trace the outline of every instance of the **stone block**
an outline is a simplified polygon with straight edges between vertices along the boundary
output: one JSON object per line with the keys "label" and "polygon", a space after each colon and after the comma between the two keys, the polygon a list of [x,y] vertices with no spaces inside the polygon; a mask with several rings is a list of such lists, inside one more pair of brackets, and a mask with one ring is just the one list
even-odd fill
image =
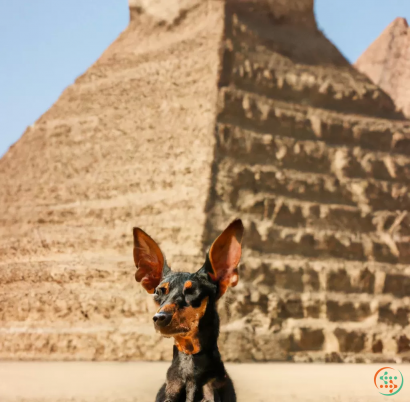
{"label": "stone block", "polygon": [[320,318],[321,308],[321,302],[319,301],[311,301],[305,303],[305,316],[308,318]]}
{"label": "stone block", "polygon": [[306,224],[306,220],[303,215],[302,210],[300,206],[290,206],[283,204],[278,208],[280,209],[276,212],[275,219],[275,224],[286,227],[304,227]]}
{"label": "stone block", "polygon": [[325,355],[325,362],[328,363],[343,363],[343,360],[339,353],[335,352],[332,352]]}
{"label": "stone block", "polygon": [[327,274],[327,290],[331,291],[348,293],[352,292],[351,278],[350,277],[345,269],[340,269],[336,271],[332,271]]}
{"label": "stone block", "polygon": [[292,290],[296,292],[303,292],[303,269],[301,268],[294,269],[289,266],[285,266],[285,269],[283,270],[276,269],[274,272],[275,274],[275,287]]}
{"label": "stone block", "polygon": [[392,250],[389,246],[388,244],[375,241],[373,241],[373,255],[376,261],[383,262],[391,263],[394,264],[398,262],[398,256],[394,254]]}
{"label": "stone block", "polygon": [[327,316],[329,320],[333,322],[344,321],[353,321],[355,322],[362,321],[369,317],[371,313],[370,307],[368,303],[360,302],[362,303],[345,302],[327,301],[326,305],[327,309]]}
{"label": "stone block", "polygon": [[394,295],[398,297],[403,297],[410,296],[410,277],[408,276],[397,274],[387,274],[385,280],[383,291],[383,293],[389,293]]}
{"label": "stone block", "polygon": [[398,337],[397,344],[397,353],[401,353],[408,352],[410,351],[410,340],[406,335],[402,335]]}
{"label": "stone block", "polygon": [[382,353],[383,351],[383,342],[379,339],[380,340],[375,340],[372,344],[372,352],[375,353]]}
{"label": "stone block", "polygon": [[341,352],[350,352],[357,353],[361,352],[364,348],[365,344],[365,334],[361,332],[357,331],[348,331],[341,328],[337,328],[334,333],[339,343],[339,348]]}
{"label": "stone block", "polygon": [[375,274],[370,271],[366,268],[362,270],[361,270],[357,281],[354,286],[354,290],[360,293],[367,293],[371,294],[374,293],[375,279]]}
{"label": "stone block", "polygon": [[293,318],[296,319],[304,317],[303,305],[301,299],[296,297],[292,297],[285,300],[280,300],[278,304],[278,318],[283,319]]}
{"label": "stone block", "polygon": [[246,244],[249,248],[262,252],[285,254],[293,254],[302,255],[308,257],[330,257],[343,258],[347,260],[353,260],[362,261],[366,260],[362,243],[353,238],[349,238],[348,242],[344,241],[335,234],[329,233],[322,233],[315,235],[315,233],[300,231],[291,231],[272,226],[265,231],[265,239],[262,240],[262,233],[259,233],[257,225],[252,221],[248,228]]}
{"label": "stone block", "polygon": [[390,304],[384,304],[379,307],[379,313],[378,311],[379,316],[378,321],[382,323],[387,323],[385,324],[393,325],[397,324],[403,327],[407,326],[409,323],[409,309],[402,307],[400,307],[393,311]]}
{"label": "stone block", "polygon": [[300,331],[299,337],[295,337],[293,340],[293,350],[298,351],[313,351],[322,350],[325,338],[322,329],[301,328]]}
{"label": "stone block", "polygon": [[305,292],[315,292],[320,290],[320,283],[319,274],[316,270],[308,268],[305,268],[304,273],[303,279],[304,283],[304,288]]}

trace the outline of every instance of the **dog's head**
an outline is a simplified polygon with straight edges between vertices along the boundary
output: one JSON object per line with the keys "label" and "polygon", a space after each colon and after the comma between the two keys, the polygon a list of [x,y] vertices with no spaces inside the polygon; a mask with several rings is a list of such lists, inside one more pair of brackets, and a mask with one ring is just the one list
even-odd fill
{"label": "dog's head", "polygon": [[239,278],[237,267],[241,256],[241,243],[244,229],[242,221],[238,219],[232,222],[213,243],[206,257],[205,263],[196,273],[174,272],[170,269],[157,243],[141,229],[133,228],[134,244],[134,259],[137,270],[135,276],[136,280],[141,283],[147,292],[154,295],[154,299],[159,308],[153,318],[155,329],[165,336],[183,337],[188,336],[198,328],[199,322],[206,312],[209,305],[214,304],[226,291],[229,286],[236,286]]}

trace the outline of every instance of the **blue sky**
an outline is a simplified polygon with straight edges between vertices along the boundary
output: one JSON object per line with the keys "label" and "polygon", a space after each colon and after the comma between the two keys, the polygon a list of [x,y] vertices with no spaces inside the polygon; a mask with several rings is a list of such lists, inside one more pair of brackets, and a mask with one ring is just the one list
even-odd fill
{"label": "blue sky", "polygon": [[[57,99],[63,90],[69,85],[93,63],[126,26],[128,22],[128,0],[74,0],[68,1],[44,0],[30,1],[0,0],[0,157],[23,134],[24,130],[41,116]],[[316,0],[316,14],[319,26],[324,32],[350,61],[354,62],[393,19],[399,16],[410,19],[410,0]]]}

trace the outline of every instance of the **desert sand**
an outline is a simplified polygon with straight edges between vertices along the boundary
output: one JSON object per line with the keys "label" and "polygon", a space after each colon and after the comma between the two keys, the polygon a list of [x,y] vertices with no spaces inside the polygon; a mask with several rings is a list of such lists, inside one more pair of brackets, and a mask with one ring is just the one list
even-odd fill
{"label": "desert sand", "polygon": [[[113,401],[124,402],[154,402],[156,392],[162,381],[169,363],[141,362],[118,363],[110,362],[75,362],[71,363],[41,362],[2,362],[0,366],[0,402],[109,402]],[[380,364],[359,365],[341,364],[313,364],[259,363],[257,364],[226,364],[228,371],[235,383],[239,402],[265,402],[274,400],[280,402],[355,402],[382,401],[385,397],[379,394],[373,382],[373,378],[377,370],[384,366]],[[401,371],[405,380],[401,392],[390,398],[389,402],[409,401],[410,392],[405,379],[410,379],[410,365],[396,365],[392,367]]]}

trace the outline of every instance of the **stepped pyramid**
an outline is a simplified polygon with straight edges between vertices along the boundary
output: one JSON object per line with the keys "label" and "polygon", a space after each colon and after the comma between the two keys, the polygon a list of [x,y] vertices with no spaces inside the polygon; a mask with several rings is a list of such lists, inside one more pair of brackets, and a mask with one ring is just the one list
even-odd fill
{"label": "stepped pyramid", "polygon": [[396,18],[369,47],[359,58],[355,64],[358,70],[369,76],[371,80],[389,94],[406,116],[410,116],[410,29],[405,18]]}
{"label": "stepped pyramid", "polygon": [[316,27],[312,0],[157,0],[133,0],[130,4],[130,24],[98,61],[67,90],[50,110],[43,115],[1,159],[0,232],[0,359],[116,360],[137,359],[155,360],[171,358],[171,341],[155,336],[151,322],[154,304],[135,281],[132,254],[132,226],[141,226],[159,242],[174,270],[199,269],[204,251],[218,232],[234,217],[241,216],[247,228],[240,283],[225,296],[219,307],[222,321],[220,346],[226,361],[358,361],[403,360],[409,357],[410,235],[409,205],[410,126],[385,92],[352,67]]}

